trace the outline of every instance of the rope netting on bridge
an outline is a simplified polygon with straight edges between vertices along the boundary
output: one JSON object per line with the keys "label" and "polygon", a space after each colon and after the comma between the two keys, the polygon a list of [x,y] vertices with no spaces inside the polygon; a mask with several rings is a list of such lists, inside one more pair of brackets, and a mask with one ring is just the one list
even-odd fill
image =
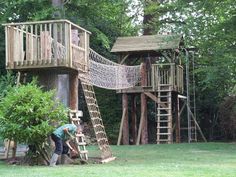
{"label": "rope netting on bridge", "polygon": [[134,86],[139,82],[141,77],[140,70],[140,65],[134,66],[129,66],[118,64],[107,59],[97,53],[91,49],[90,48],[89,57],[89,82],[95,86],[108,89],[114,89],[114,90],[118,89],[122,89],[129,88]]}

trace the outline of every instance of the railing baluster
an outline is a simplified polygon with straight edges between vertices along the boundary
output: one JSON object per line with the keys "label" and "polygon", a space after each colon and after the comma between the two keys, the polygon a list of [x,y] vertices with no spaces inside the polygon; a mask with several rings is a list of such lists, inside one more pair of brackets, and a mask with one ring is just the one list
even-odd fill
{"label": "railing baluster", "polygon": [[32,65],[33,61],[32,61],[34,57],[33,56],[33,46],[34,48],[33,43],[33,34],[34,36],[33,31],[33,25],[30,25],[30,35],[29,33],[30,41],[30,58],[31,62],[30,62]]}
{"label": "railing baluster", "polygon": [[57,63],[58,55],[57,57],[58,52],[57,54],[57,48],[58,36],[57,23],[53,23],[53,48],[54,52],[53,50],[54,58],[52,58],[56,61],[54,62]]}
{"label": "railing baluster", "polygon": [[42,61],[43,57],[43,46],[42,48],[43,42],[43,37],[42,30],[43,32],[42,25],[41,23],[40,25],[40,32],[39,30],[40,42],[39,40],[40,44],[40,57],[39,57]]}

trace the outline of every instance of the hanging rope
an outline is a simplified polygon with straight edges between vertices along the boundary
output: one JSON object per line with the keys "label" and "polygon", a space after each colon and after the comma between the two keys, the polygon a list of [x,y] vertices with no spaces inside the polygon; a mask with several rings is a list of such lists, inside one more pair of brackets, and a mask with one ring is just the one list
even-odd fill
{"label": "hanging rope", "polygon": [[136,66],[131,66],[121,65],[111,61],[105,58],[97,53],[91,49],[90,48],[89,59],[89,77],[88,79],[90,83],[98,87],[109,89],[115,89],[113,90],[119,89],[123,89],[133,87],[139,82],[141,77],[140,72],[140,65]]}

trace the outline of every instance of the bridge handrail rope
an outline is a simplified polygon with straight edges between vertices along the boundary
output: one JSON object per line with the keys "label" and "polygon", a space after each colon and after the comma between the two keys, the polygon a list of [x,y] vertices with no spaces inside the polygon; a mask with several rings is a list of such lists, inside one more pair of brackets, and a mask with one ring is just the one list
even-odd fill
{"label": "bridge handrail rope", "polygon": [[90,83],[95,86],[107,89],[111,89],[113,90],[129,88],[133,87],[139,82],[140,82],[141,77],[140,70],[140,65],[134,66],[129,66],[118,64],[109,60],[104,57],[100,55],[90,48],[89,55],[89,72],[86,78],[83,79],[85,79]]}

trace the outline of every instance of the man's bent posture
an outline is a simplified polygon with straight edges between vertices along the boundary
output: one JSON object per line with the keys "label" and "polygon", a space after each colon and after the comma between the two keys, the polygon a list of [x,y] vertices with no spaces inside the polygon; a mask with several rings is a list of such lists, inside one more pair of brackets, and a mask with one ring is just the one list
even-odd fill
{"label": "man's bent posture", "polygon": [[66,124],[58,128],[52,133],[51,137],[52,139],[55,143],[55,148],[56,146],[54,153],[51,158],[50,162],[50,166],[55,166],[59,155],[63,155],[62,156],[62,158],[66,158],[64,156],[68,154],[68,152],[69,148],[72,152],[77,153],[76,150],[71,147],[69,143],[70,140],[75,138],[74,135],[80,131],[80,128],[73,124]]}

